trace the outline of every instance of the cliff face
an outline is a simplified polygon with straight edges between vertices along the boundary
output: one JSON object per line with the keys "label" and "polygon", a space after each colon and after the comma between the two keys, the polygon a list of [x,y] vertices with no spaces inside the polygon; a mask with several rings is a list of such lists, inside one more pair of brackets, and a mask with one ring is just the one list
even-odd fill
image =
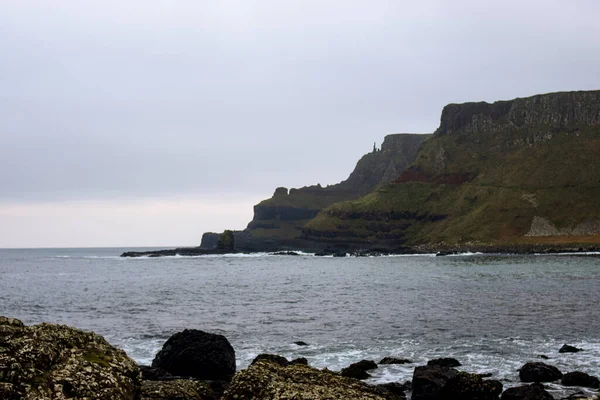
{"label": "cliff face", "polygon": [[[364,155],[359,161],[348,179],[338,184],[325,187],[318,185],[289,190],[283,187],[277,188],[272,197],[254,206],[254,217],[245,231],[236,233],[236,241],[242,249],[250,250],[291,248],[306,246],[302,241],[298,241],[302,227],[319,213],[323,209],[335,203],[358,198],[385,184],[399,178],[404,169],[414,161],[417,152],[423,141],[432,135],[414,134],[395,134],[386,136],[380,149]],[[209,248],[208,240],[212,236],[207,236],[205,241],[203,237],[202,248]]]}
{"label": "cliff face", "polygon": [[303,230],[303,238],[334,244],[395,247],[406,245],[429,248],[470,246],[481,247],[506,244],[573,243],[599,242],[598,229],[600,216],[600,91],[549,94],[493,103],[452,104],[444,108],[439,127],[432,138],[423,143],[413,163],[392,183],[381,187],[359,199],[331,205],[308,223]]}

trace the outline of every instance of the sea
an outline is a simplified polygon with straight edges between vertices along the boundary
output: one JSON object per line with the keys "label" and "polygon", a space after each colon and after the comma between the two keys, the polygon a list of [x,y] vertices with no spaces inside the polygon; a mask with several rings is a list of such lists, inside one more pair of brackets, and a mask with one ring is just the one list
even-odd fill
{"label": "sea", "polygon": [[[411,359],[411,364],[378,366],[368,383],[403,382],[410,380],[415,367],[437,357],[454,357],[462,363],[460,370],[476,373],[490,373],[506,387],[519,385],[518,370],[526,361],[542,361],[558,367],[563,373],[579,370],[600,377],[600,255],[593,253],[545,255],[513,255],[463,254],[440,257],[431,254],[399,256],[332,258],[304,254],[296,256],[270,255],[266,253],[154,258],[120,258],[122,252],[150,249],[130,248],[86,248],[78,249],[0,249],[0,315],[17,318],[28,324],[47,322],[65,324],[98,333],[142,365],[149,365],[162,345],[173,333],[192,328],[225,335],[235,349],[238,369],[243,369],[260,353],[274,353],[290,358],[305,357],[312,366],[336,371],[362,359],[376,360],[389,356]],[[579,390],[549,383],[548,388],[557,399]],[[580,353],[558,353],[564,343],[583,349]],[[297,341],[307,342],[307,346],[296,345]]]}

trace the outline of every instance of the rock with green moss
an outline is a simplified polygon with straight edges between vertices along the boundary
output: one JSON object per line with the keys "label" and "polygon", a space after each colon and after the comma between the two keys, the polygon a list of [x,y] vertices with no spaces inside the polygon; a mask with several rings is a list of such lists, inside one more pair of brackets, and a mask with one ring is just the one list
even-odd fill
{"label": "rock with green moss", "polygon": [[304,365],[292,365],[284,366],[265,360],[260,360],[246,369],[236,374],[230,386],[223,396],[223,400],[239,400],[258,399],[281,400],[285,399],[306,400],[333,399],[369,399],[373,400],[394,399],[399,400],[405,397],[401,394],[393,394],[368,385],[357,380],[343,377],[336,373],[326,370],[320,370]]}
{"label": "rock with green moss", "polygon": [[221,398],[210,386],[207,382],[181,379],[166,381],[143,381],[142,386],[142,400],[217,400]]}
{"label": "rock with green moss", "polygon": [[122,351],[112,346],[101,336],[62,325],[42,323],[38,325],[26,326],[20,321],[0,316],[0,398],[4,400],[87,399],[110,400],[114,399],[135,400],[140,398],[141,375],[137,364]]}
{"label": "rock with green moss", "polygon": [[222,251],[234,251],[234,235],[232,231],[230,230],[225,230],[219,237],[219,239],[217,245],[217,250]]}

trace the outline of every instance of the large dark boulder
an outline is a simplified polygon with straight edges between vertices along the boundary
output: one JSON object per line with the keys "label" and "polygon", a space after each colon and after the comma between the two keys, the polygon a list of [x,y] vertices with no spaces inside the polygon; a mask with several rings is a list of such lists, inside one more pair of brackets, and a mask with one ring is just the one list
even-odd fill
{"label": "large dark boulder", "polygon": [[135,400],[139,398],[141,383],[141,374],[137,364],[122,351],[112,346],[101,336],[66,326],[44,323],[38,325],[26,326],[20,321],[0,316],[0,399],[5,400],[36,399],[87,399],[110,400],[116,399]]}
{"label": "large dark boulder", "polygon": [[454,369],[435,365],[431,365],[427,366],[420,366],[416,367],[413,373],[412,388],[413,389],[412,396],[412,400],[436,400],[440,398],[443,389],[451,379],[457,376],[458,371]]}
{"label": "large dark boulder", "polygon": [[236,369],[234,349],[224,336],[193,329],[187,329],[170,337],[155,357],[152,363],[152,367],[160,368],[175,376],[192,377],[207,380],[230,380]]}
{"label": "large dark boulder", "polygon": [[565,344],[559,349],[559,353],[576,353],[582,351],[582,349],[566,344]]}
{"label": "large dark boulder", "polygon": [[502,385],[499,381],[491,380],[483,380],[481,376],[464,372],[459,372],[455,369],[436,365],[429,365],[415,368],[413,375],[412,387],[413,391],[412,396],[412,400],[452,400],[456,399],[467,400],[496,400],[502,391]]}
{"label": "large dark boulder", "polygon": [[510,388],[503,392],[501,396],[501,400],[554,400],[553,396],[545,390],[543,385],[538,383],[530,385]]}
{"label": "large dark boulder", "polygon": [[503,386],[499,381],[493,380],[484,380],[480,375],[463,372],[459,372],[455,377],[451,378],[443,388],[441,394],[441,398],[449,400],[453,399],[470,400],[497,400],[502,392]]}
{"label": "large dark boulder", "polygon": [[372,376],[365,371],[376,369],[378,365],[374,361],[370,360],[361,360],[360,362],[354,363],[347,367],[341,370],[341,376],[357,379],[367,379]]}
{"label": "large dark boulder", "polygon": [[522,382],[552,382],[558,380],[562,378],[562,373],[556,367],[540,362],[528,362],[520,368],[519,373],[519,377]]}
{"label": "large dark boulder", "polygon": [[437,359],[433,359],[429,361],[428,361],[427,365],[435,365],[445,367],[451,367],[449,368],[461,366],[461,364],[457,359],[453,358],[439,358]]}
{"label": "large dark boulder", "polygon": [[592,388],[596,389],[600,388],[600,381],[597,377],[589,375],[583,372],[576,371],[564,374],[560,383],[565,386],[576,386]]}

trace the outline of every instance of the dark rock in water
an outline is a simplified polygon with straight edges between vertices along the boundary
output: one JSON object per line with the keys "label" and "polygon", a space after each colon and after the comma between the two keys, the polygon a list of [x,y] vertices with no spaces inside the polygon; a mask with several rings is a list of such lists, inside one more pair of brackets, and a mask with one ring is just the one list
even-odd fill
{"label": "dark rock in water", "polygon": [[141,374],[137,364],[122,351],[112,346],[101,336],[66,326],[44,323],[38,325],[26,326],[19,320],[0,316],[0,399],[7,400],[32,399],[50,399],[85,398],[103,400],[121,399],[128,400],[138,399],[141,383]]}
{"label": "dark rock in water", "polygon": [[300,364],[301,365],[308,365],[308,361],[306,358],[302,357],[298,358],[297,358],[290,361],[290,365]]}
{"label": "dark rock in water", "polygon": [[437,358],[439,359],[435,359],[428,361],[427,365],[436,365],[446,367],[454,367],[461,366],[461,363],[457,360],[453,358]]}
{"label": "dark rock in water", "polygon": [[519,373],[519,377],[522,382],[552,382],[562,378],[562,373],[556,367],[540,362],[528,362],[520,368]]}
{"label": "dark rock in water", "polygon": [[153,367],[140,365],[139,367],[142,374],[142,379],[145,380],[159,381],[164,380],[172,380],[177,378],[172,375],[166,371],[160,368]]}
{"label": "dark rock in water", "polygon": [[501,396],[501,400],[554,400],[553,396],[545,390],[543,384],[535,383],[530,385],[510,388],[503,392]]}
{"label": "dark rock in water", "polygon": [[387,399],[394,400],[406,400],[405,390],[406,391],[405,385],[398,382],[391,382],[383,384],[373,385],[373,387]]}
{"label": "dark rock in water", "polygon": [[377,365],[374,361],[370,360],[361,360],[360,362],[354,363],[347,367],[341,370],[341,376],[362,380],[363,379],[368,379],[371,375],[365,372],[369,370],[376,369]]}
{"label": "dark rock in water", "polygon": [[568,397],[561,399],[564,400],[589,400],[590,398],[589,396],[584,393],[580,391],[579,392],[571,393]]}
{"label": "dark rock in water", "polygon": [[308,343],[307,343],[303,341],[297,341],[293,343],[299,346],[308,346]]}
{"label": "dark rock in water", "polygon": [[301,255],[297,252],[291,251],[282,251],[278,252],[270,253],[270,255],[285,256],[297,256]]}
{"label": "dark rock in water", "polygon": [[481,400],[497,400],[503,389],[503,385],[499,381],[493,380],[484,380],[477,374],[472,374],[464,372],[459,372],[456,376],[450,379],[441,391],[442,399]]}
{"label": "dark rock in water", "polygon": [[252,365],[256,363],[261,360],[275,363],[281,366],[286,366],[290,364],[290,363],[285,357],[277,355],[262,353],[264,354],[260,354],[254,358],[250,365]]}
{"label": "dark rock in water", "polygon": [[583,350],[567,344],[565,344],[559,349],[559,353],[575,353]]}
{"label": "dark rock in water", "polygon": [[156,356],[152,363],[153,367],[161,368],[174,375],[210,380],[230,380],[236,369],[234,349],[224,336],[191,329],[187,329],[170,337]]}
{"label": "dark rock in water", "polygon": [[547,360],[550,358],[546,355],[539,355],[539,358]]}
{"label": "dark rock in water", "polygon": [[304,365],[291,365],[283,367],[275,363],[260,361],[235,375],[229,387],[222,398],[224,400],[261,399],[343,399],[388,400],[392,398],[384,395],[374,387],[353,379],[343,377],[336,373],[326,370],[320,370]]}
{"label": "dark rock in water", "polygon": [[426,366],[420,366],[416,367],[413,373],[412,386],[412,400],[430,400],[441,399],[443,389],[449,381],[457,376],[458,371],[454,369],[435,365],[430,365]]}
{"label": "dark rock in water", "polygon": [[403,364],[408,364],[413,362],[407,359],[404,359],[392,357],[385,357],[378,363],[381,365]]}
{"label": "dark rock in water", "polygon": [[285,357],[277,355],[263,353],[254,358],[250,365],[253,365],[260,361],[265,361],[275,363],[283,367],[290,365],[295,365],[299,364],[304,365],[308,365],[307,359],[302,357],[291,360],[293,361],[288,361]]}
{"label": "dark rock in water", "polygon": [[564,374],[560,383],[565,386],[577,386],[598,389],[600,388],[600,381],[597,377],[589,375],[583,372],[576,371]]}
{"label": "dark rock in water", "polygon": [[347,255],[348,254],[344,251],[339,251],[341,252],[335,252],[333,255],[333,257],[346,257]]}
{"label": "dark rock in water", "polygon": [[435,365],[416,367],[413,375],[412,388],[413,392],[412,397],[413,400],[450,400],[454,399],[469,400],[497,400],[502,390],[502,385],[499,381],[491,380],[484,380],[477,374],[472,374],[464,372],[458,372],[456,369]]}
{"label": "dark rock in water", "polygon": [[143,381],[141,390],[142,392],[142,400],[184,400],[191,399],[214,400],[220,399],[222,393],[218,393],[213,390],[208,382],[185,379],[179,379],[167,381]]}
{"label": "dark rock in water", "polygon": [[476,375],[482,378],[488,378],[493,376],[493,374],[491,373],[480,373],[476,374]]}
{"label": "dark rock in water", "polygon": [[459,253],[456,251],[440,251],[435,254],[436,257],[444,256],[453,255],[455,255]]}

